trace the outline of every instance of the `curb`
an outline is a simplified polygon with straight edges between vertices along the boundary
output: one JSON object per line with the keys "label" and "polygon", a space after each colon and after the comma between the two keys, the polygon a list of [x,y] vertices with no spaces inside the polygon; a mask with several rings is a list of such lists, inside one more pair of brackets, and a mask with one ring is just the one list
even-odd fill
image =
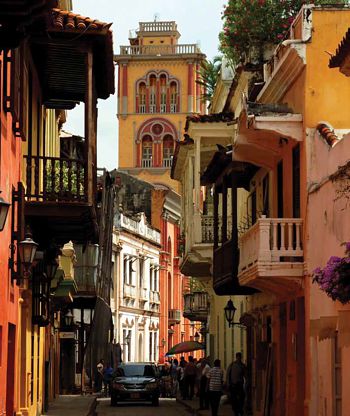
{"label": "curb", "polygon": [[97,401],[97,397],[94,397],[91,402],[89,406],[89,409],[87,414],[85,415],[88,416],[97,416],[98,414],[96,410],[97,407],[99,403]]}
{"label": "curb", "polygon": [[190,410],[193,415],[195,416],[199,416],[202,414],[199,411],[199,409],[194,409],[196,408],[192,407],[190,402],[189,401],[185,401],[181,399],[177,398],[176,397],[176,401],[185,407],[189,410]]}

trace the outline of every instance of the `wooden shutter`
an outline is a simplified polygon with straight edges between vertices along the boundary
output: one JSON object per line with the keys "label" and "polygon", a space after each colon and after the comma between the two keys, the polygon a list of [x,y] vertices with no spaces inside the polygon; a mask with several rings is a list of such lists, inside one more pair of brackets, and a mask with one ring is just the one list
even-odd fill
{"label": "wooden shutter", "polygon": [[300,218],[301,213],[300,210],[300,148],[299,143],[297,146],[293,148],[293,152],[292,156],[293,162],[293,177],[292,175],[293,183],[293,217],[296,218]]}

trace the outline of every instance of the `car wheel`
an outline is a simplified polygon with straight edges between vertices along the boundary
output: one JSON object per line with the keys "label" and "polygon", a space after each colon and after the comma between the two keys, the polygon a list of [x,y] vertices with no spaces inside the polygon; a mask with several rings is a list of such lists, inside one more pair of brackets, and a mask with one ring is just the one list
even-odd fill
{"label": "car wheel", "polygon": [[159,397],[155,397],[157,398],[153,398],[152,401],[152,405],[155,406],[159,406]]}
{"label": "car wheel", "polygon": [[113,394],[111,394],[111,406],[117,406],[117,397]]}

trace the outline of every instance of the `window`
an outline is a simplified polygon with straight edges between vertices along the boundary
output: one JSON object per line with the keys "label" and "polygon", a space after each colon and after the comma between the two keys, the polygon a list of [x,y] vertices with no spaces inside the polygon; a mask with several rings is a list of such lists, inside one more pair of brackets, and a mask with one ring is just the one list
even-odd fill
{"label": "window", "polygon": [[152,263],[150,266],[150,289],[151,291],[155,289],[153,289],[154,275],[154,266]]}
{"label": "window", "polygon": [[160,76],[160,111],[161,113],[165,113],[167,110],[166,106],[167,102],[167,93],[166,78],[166,74],[165,76],[164,74]]}
{"label": "window", "polygon": [[152,140],[151,136],[147,135],[142,139],[142,167],[151,167],[152,165]]}
{"label": "window", "polygon": [[301,214],[300,211],[300,147],[298,144],[293,150],[292,158],[293,164],[293,169],[292,173],[293,185],[292,183],[293,189],[293,217],[295,218],[299,218]]}
{"label": "window", "polygon": [[123,260],[123,278],[124,284],[127,284],[128,282],[128,256],[126,255],[124,255]]}
{"label": "window", "polygon": [[177,83],[175,82],[171,82],[170,87],[170,112],[173,113],[178,111],[177,105],[178,97],[178,92]]}
{"label": "window", "polygon": [[145,83],[140,83],[139,88],[139,105],[138,112],[141,113],[145,113],[146,111],[146,87]]}
{"label": "window", "polygon": [[156,111],[156,79],[155,75],[151,75],[150,78],[150,105],[149,112],[151,113],[155,113]]}
{"label": "window", "polygon": [[163,166],[166,167],[171,167],[174,150],[174,141],[171,135],[166,135],[163,140]]}
{"label": "window", "polygon": [[129,279],[128,284],[132,285],[133,283],[133,262],[131,258],[129,261]]}
{"label": "window", "polygon": [[139,260],[139,287],[142,288],[144,287],[143,277],[144,275],[144,260],[145,259],[141,258]]}
{"label": "window", "polygon": [[156,291],[158,290],[158,268],[157,265],[154,269],[153,276],[154,277],[153,282],[153,290]]}
{"label": "window", "polygon": [[263,179],[263,215],[266,215],[266,217],[269,217],[269,174],[267,174]]}
{"label": "window", "polygon": [[153,332],[150,332],[149,335],[149,361],[152,362],[153,360]]}

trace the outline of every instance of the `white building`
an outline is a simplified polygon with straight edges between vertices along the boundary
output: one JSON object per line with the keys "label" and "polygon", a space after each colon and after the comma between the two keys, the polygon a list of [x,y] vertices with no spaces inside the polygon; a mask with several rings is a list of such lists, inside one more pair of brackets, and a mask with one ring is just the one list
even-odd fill
{"label": "white building", "polygon": [[113,283],[113,290],[111,298],[111,304],[115,335],[115,341],[120,343],[122,350],[122,358],[123,362],[134,361],[158,361],[159,355],[159,327],[160,305],[159,270],[160,232],[148,225],[145,215],[141,212],[136,220],[119,213],[118,226],[114,229],[113,238],[113,260],[114,264]]}

